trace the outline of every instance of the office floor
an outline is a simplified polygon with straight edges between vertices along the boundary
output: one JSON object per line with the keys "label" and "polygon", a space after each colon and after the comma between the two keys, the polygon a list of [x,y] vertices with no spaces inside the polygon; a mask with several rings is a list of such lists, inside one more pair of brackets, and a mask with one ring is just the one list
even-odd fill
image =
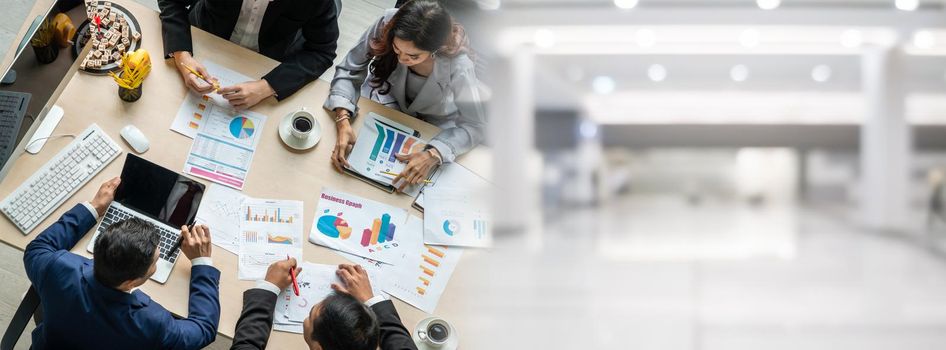
{"label": "office floor", "polygon": [[538,349],[734,350],[777,349],[946,349],[946,258],[927,252],[911,239],[862,231],[849,221],[845,208],[787,207],[757,210],[741,204],[706,203],[699,207],[690,207],[680,198],[625,198],[600,209],[574,209],[547,219],[541,237],[505,239],[495,253],[481,257],[482,284],[467,286],[481,294],[473,328],[465,334],[492,334],[489,338],[473,340],[479,348]]}

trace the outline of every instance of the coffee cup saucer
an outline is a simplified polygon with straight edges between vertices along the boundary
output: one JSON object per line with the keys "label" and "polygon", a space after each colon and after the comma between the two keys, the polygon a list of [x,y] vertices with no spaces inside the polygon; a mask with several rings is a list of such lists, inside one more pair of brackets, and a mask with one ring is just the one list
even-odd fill
{"label": "coffee cup saucer", "polygon": [[429,317],[420,321],[415,327],[412,337],[418,350],[456,350],[459,346],[459,336],[455,327],[449,324],[451,336],[448,339],[446,343],[438,347],[439,346],[432,345],[420,340],[419,331],[426,329],[430,322],[439,319],[436,317]]}
{"label": "coffee cup saucer", "polygon": [[278,128],[278,132],[281,140],[289,147],[296,150],[306,150],[315,146],[320,140],[322,131],[321,126],[316,118],[311,132],[306,139],[295,138],[291,133],[293,113],[290,113],[283,118],[280,123]]}

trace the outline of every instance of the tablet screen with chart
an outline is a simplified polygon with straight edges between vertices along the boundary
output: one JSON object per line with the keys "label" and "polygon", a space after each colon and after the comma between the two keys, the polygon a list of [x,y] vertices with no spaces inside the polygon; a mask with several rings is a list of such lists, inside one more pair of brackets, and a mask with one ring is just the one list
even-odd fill
{"label": "tablet screen with chart", "polygon": [[395,176],[389,174],[399,174],[406,165],[395,158],[399,154],[407,154],[420,151],[427,145],[424,141],[414,136],[414,131],[405,127],[397,126],[394,123],[372,113],[364,120],[364,124],[358,134],[357,140],[348,159],[354,171],[370,179],[390,186]]}

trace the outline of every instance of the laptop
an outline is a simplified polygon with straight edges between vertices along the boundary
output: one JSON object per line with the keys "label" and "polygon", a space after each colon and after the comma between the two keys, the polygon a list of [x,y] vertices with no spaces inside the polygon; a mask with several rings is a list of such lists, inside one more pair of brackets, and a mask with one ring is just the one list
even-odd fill
{"label": "laptop", "polygon": [[167,281],[180,252],[175,245],[179,239],[181,226],[193,224],[205,189],[204,185],[184,176],[129,153],[125,161],[121,176],[121,182],[116,191],[114,199],[103,217],[87,247],[88,252],[93,253],[97,237],[111,225],[129,218],[139,218],[154,224],[160,232],[159,255],[156,272],[150,278],[162,284]]}

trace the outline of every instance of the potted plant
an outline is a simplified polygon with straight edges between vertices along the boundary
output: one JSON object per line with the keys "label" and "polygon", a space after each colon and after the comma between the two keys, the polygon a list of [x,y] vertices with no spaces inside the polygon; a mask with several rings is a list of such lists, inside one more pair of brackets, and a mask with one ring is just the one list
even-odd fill
{"label": "potted plant", "polygon": [[132,52],[125,53],[122,57],[120,64],[121,71],[120,75],[110,72],[109,73],[118,85],[118,92],[119,96],[123,101],[130,102],[135,102],[141,97],[143,80],[149,73],[151,69],[150,57],[147,51],[143,48]]}
{"label": "potted plant", "polygon": [[53,24],[49,19],[45,19],[39,26],[30,41],[32,47],[38,61],[43,64],[47,64],[53,62],[58,57],[59,47],[54,41],[55,35],[55,29]]}

